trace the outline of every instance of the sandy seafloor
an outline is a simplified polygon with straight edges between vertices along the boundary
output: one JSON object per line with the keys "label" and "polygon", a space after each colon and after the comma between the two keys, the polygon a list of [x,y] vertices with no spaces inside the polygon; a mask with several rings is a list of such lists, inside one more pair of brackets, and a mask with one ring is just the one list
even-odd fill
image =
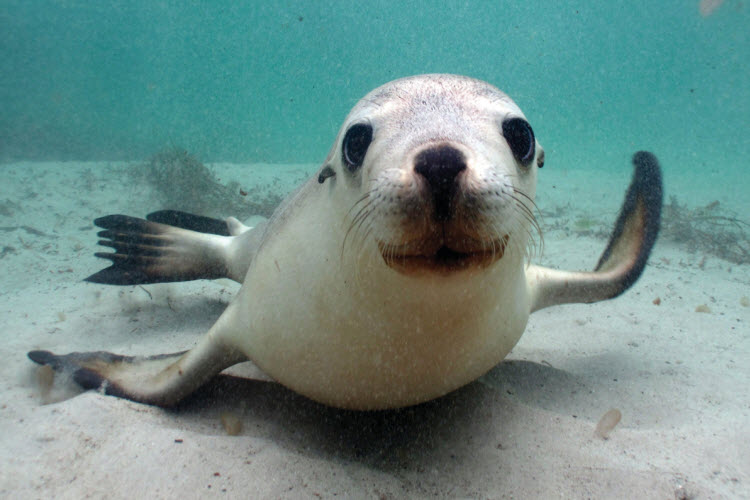
{"label": "sandy seafloor", "polygon": [[[2,165],[0,193],[0,305],[4,328],[0,342],[0,498],[394,498],[413,497],[496,498],[750,498],[750,308],[741,305],[741,297],[750,295],[750,268],[688,251],[663,240],[658,243],[643,277],[625,296],[604,303],[554,307],[534,314],[522,339],[509,357],[481,380],[436,401],[396,412],[358,413],[325,408],[272,383],[222,376],[174,409],[166,410],[89,392],[76,395],[59,376],[50,394],[42,395],[35,366],[26,357],[26,351],[43,348],[58,352],[105,350],[126,354],[150,354],[187,349],[218,317],[239,286],[225,281],[118,288],[83,283],[82,279],[107,263],[94,257],[96,238],[92,218],[109,213],[140,215],[161,208],[149,188],[122,177],[119,163],[19,163]],[[547,217],[543,264],[562,268],[591,269],[607,241],[575,233],[573,220],[593,216],[613,223],[630,176],[625,159],[618,173],[566,170],[550,166],[540,172],[538,203],[543,210],[566,207],[559,219]],[[694,189],[701,177],[670,176],[666,174],[667,195],[677,194],[694,206],[717,199],[744,210],[726,189],[742,190],[741,186],[707,182]],[[316,167],[278,166],[257,167],[218,165],[225,178],[234,176],[244,186],[281,177],[281,190]],[[593,434],[598,419],[612,407],[621,410],[622,420],[605,441]],[[241,434],[229,436],[220,422],[225,412],[240,417]],[[695,312],[698,305],[707,305],[710,313]]]}

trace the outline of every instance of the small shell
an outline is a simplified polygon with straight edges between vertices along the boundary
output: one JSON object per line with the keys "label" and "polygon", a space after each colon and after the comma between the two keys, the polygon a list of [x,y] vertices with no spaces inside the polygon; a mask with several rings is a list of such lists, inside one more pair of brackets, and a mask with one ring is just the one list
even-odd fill
{"label": "small shell", "polygon": [[228,435],[233,436],[239,435],[242,429],[242,422],[240,418],[236,415],[230,412],[222,413],[220,418],[223,426]]}
{"label": "small shell", "polygon": [[620,410],[616,409],[611,409],[601,417],[597,425],[594,434],[603,439],[607,439],[609,434],[620,421],[622,417]]}

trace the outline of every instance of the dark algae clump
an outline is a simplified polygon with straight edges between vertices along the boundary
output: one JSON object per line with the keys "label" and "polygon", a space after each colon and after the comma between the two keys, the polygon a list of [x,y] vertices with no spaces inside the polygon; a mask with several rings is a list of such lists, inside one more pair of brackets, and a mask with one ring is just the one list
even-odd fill
{"label": "dark algae clump", "polygon": [[281,195],[259,186],[244,191],[238,183],[233,182],[226,185],[219,181],[210,169],[202,163],[193,155],[181,148],[170,148],[157,153],[151,157],[139,172],[147,182],[151,184],[161,198],[161,204],[165,208],[218,217],[233,215],[242,220],[251,215],[269,216],[282,199]]}

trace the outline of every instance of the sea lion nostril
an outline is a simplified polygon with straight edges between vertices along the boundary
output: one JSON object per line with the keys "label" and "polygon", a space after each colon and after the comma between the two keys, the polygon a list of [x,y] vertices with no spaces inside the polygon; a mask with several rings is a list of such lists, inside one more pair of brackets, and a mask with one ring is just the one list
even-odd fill
{"label": "sea lion nostril", "polygon": [[426,179],[433,197],[435,215],[440,220],[446,220],[450,217],[452,201],[456,186],[456,179],[459,173],[467,168],[466,161],[462,152],[452,146],[439,146],[421,151],[415,159],[415,171]]}

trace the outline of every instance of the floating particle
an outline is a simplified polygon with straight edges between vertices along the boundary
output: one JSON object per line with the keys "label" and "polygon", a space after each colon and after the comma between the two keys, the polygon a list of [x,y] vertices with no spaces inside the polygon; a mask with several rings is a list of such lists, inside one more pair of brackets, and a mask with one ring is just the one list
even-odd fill
{"label": "floating particle", "polygon": [[674,492],[674,496],[675,500],[689,500],[690,496],[684,487],[684,486],[681,485],[677,486],[677,487]]}
{"label": "floating particle", "polygon": [[742,305],[744,307],[750,307],[750,298],[746,297],[748,296],[744,296],[740,298],[740,305]]}
{"label": "floating particle", "polygon": [[706,18],[713,14],[723,3],[724,0],[701,0],[699,4],[699,9],[700,15],[704,18]]}
{"label": "floating particle", "polygon": [[705,304],[700,304],[702,305],[698,305],[695,309],[695,312],[702,313],[710,313],[711,311],[711,309]]}
{"label": "floating particle", "polygon": [[36,373],[37,381],[39,385],[40,391],[42,398],[47,398],[49,395],[52,388],[54,382],[55,374],[54,369],[49,365],[43,365],[38,367]]}
{"label": "floating particle", "polygon": [[594,434],[603,439],[607,439],[609,434],[620,421],[622,417],[620,410],[616,409],[611,409],[601,417],[597,425]]}
{"label": "floating particle", "polygon": [[660,297],[656,297],[653,301],[652,303],[657,306],[661,304],[661,300]]}

